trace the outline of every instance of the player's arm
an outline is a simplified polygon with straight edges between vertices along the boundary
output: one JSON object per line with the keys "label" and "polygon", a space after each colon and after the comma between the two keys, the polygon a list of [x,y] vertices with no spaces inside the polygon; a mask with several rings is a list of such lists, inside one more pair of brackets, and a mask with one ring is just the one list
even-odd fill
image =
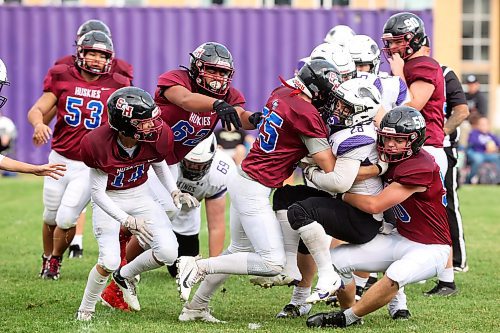
{"label": "player's arm", "polygon": [[56,95],[51,92],[44,92],[41,97],[37,100],[28,113],[28,120],[34,129],[33,138],[34,143],[38,145],[46,143],[49,141],[52,134],[52,130],[44,122],[44,115],[48,114],[55,105],[56,107],[57,99]]}
{"label": "player's arm", "polygon": [[48,113],[43,116],[43,123],[47,125],[49,125],[52,120],[53,120],[56,115],[57,111],[57,107],[55,105]]}
{"label": "player's arm", "polygon": [[206,212],[208,232],[209,232],[209,253],[210,257],[216,256],[220,254],[224,250],[225,230],[226,227],[225,222],[226,198],[225,192],[224,194],[216,198],[210,199],[205,199]]}
{"label": "player's arm", "polygon": [[176,181],[172,175],[166,161],[162,160],[164,161],[153,163],[151,165],[162,185],[167,189],[168,193],[172,194],[174,192],[179,190],[177,186]]}
{"label": "player's arm", "polygon": [[236,111],[237,111],[241,121],[243,129],[248,130],[252,130],[256,129],[258,124],[261,120],[262,114],[261,112],[252,112],[245,110],[241,107],[239,106],[235,106]]}
{"label": "player's arm", "polygon": [[35,165],[15,160],[0,154],[0,169],[13,172],[30,173],[39,176],[48,176],[53,178],[57,180],[64,175],[63,171],[66,171],[66,166],[63,164],[55,164]]}
{"label": "player's arm", "polygon": [[107,181],[108,177],[107,173],[95,168],[90,168],[91,196],[93,201],[105,212],[120,223],[122,225],[126,222],[129,215],[118,206],[106,193]]}
{"label": "player's arm", "polygon": [[218,99],[201,94],[192,92],[185,87],[180,85],[175,85],[165,89],[162,95],[166,98],[172,103],[176,105],[189,112],[199,113],[200,112],[208,112],[213,110],[213,104]]}
{"label": "player's arm", "polygon": [[444,131],[446,135],[450,135],[449,134],[454,132],[469,115],[470,114],[469,109],[467,104],[461,104],[452,108],[452,113],[451,115],[445,123],[444,126]]}
{"label": "player's arm", "polygon": [[421,111],[427,103],[435,90],[435,86],[430,83],[421,80],[417,80],[410,85],[409,90],[411,94],[412,98],[409,102],[404,105],[406,105],[414,108]]}
{"label": "player's arm", "polygon": [[336,159],[332,152],[331,147],[326,138],[317,138],[309,137],[302,135],[300,137],[302,141],[306,147],[315,164],[319,166],[323,171],[328,172],[334,171],[335,163]]}
{"label": "player's arm", "polygon": [[333,172],[326,173],[318,169],[313,168],[307,169],[305,171],[306,178],[315,184],[320,189],[330,192],[339,193],[347,192],[352,187],[361,164],[361,161],[355,159],[339,157],[336,161]]}
{"label": "player's arm", "polygon": [[351,205],[369,214],[377,214],[382,213],[386,210],[402,202],[415,193],[419,192],[423,192],[427,189],[423,186],[403,185],[397,182],[393,182],[377,195],[365,195],[349,193],[343,193],[342,200]]}

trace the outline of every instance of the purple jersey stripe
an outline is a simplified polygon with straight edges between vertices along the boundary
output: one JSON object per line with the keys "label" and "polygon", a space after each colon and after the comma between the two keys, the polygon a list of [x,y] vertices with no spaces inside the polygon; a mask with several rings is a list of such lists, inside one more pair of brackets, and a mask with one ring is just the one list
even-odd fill
{"label": "purple jersey stripe", "polygon": [[373,143],[376,141],[371,137],[363,135],[359,135],[357,136],[351,137],[342,142],[339,146],[337,150],[337,155],[338,157],[343,155],[353,150],[354,149],[368,145]]}
{"label": "purple jersey stripe", "polygon": [[382,96],[383,93],[383,89],[382,84],[380,78],[377,77],[373,83],[373,84],[379,91]]}
{"label": "purple jersey stripe", "polygon": [[396,105],[398,106],[406,99],[407,93],[407,86],[405,82],[399,77],[399,93],[398,97],[396,101]]}

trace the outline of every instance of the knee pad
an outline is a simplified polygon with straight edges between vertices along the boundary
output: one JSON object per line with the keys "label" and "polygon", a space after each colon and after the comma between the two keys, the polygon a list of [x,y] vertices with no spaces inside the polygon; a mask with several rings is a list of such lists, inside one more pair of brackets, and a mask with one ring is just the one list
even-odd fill
{"label": "knee pad", "polygon": [[265,264],[266,270],[266,274],[268,274],[270,276],[275,276],[281,273],[284,267],[284,263],[280,265],[274,264],[267,262]]}
{"label": "knee pad", "polygon": [[163,263],[168,266],[169,265],[173,265],[175,262],[178,256],[177,246],[173,246],[172,244],[168,244],[155,249],[153,249],[153,254],[156,259],[158,261]]}
{"label": "knee pad", "polygon": [[77,222],[77,220],[81,212],[80,208],[74,207],[70,207],[63,205],[61,205],[58,210],[57,212],[56,221],[58,227],[65,230],[76,226]]}
{"label": "knee pad", "polygon": [[102,258],[99,258],[99,260],[98,264],[106,271],[110,273],[116,271],[119,267],[121,260],[119,255],[109,255]]}
{"label": "knee pad", "polygon": [[301,227],[302,227],[311,223],[314,222],[307,210],[299,203],[294,203],[289,207],[287,215],[288,216],[288,220],[292,228],[292,229],[297,230]]}
{"label": "knee pad", "polygon": [[178,245],[179,243],[178,251],[178,255],[181,256],[195,256],[199,254],[199,241],[198,234],[192,235],[181,235],[174,232],[177,239]]}
{"label": "knee pad", "polygon": [[46,208],[45,207],[43,214],[43,219],[44,223],[51,226],[55,226],[57,225],[56,220],[57,210],[50,210]]}

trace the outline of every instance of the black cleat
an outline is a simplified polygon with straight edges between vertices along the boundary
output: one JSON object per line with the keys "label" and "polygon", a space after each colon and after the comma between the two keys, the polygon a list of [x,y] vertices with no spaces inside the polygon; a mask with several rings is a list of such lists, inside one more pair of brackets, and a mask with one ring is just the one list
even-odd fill
{"label": "black cleat", "polygon": [[429,291],[424,293],[424,296],[438,296],[447,297],[455,295],[458,293],[458,289],[455,284],[454,282],[450,283],[442,282],[443,281],[438,281],[438,282],[434,288]]}
{"label": "black cleat", "polygon": [[[311,316],[307,319],[306,324],[309,328],[329,327],[338,328],[343,328],[347,327],[346,320],[345,316],[343,312],[330,312],[328,313],[319,313]],[[361,319],[351,324],[351,325],[362,324],[362,320]]]}
{"label": "black cleat", "polygon": [[71,258],[82,258],[83,256],[83,250],[79,245],[75,244],[69,247],[69,252],[68,257]]}
{"label": "black cleat", "polygon": [[411,317],[411,313],[406,309],[401,309],[399,310],[398,310],[392,315],[392,319],[397,320],[407,320]]}

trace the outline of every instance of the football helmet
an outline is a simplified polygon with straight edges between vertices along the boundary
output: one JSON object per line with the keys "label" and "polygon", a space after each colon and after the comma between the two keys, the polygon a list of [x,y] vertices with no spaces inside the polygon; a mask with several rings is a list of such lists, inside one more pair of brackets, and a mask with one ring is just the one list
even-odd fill
{"label": "football helmet", "polygon": [[[407,12],[403,12],[391,16],[384,25],[382,38],[384,45],[383,51],[386,57],[391,57],[393,53],[399,53],[404,60],[420,49],[424,43],[427,37],[425,33],[424,23],[417,15]],[[390,42],[399,44],[401,45],[391,47]]]}
{"label": "football helmet", "polygon": [[107,102],[109,123],[110,127],[127,137],[133,138],[139,141],[148,142],[153,142],[157,141],[162,128],[163,122],[160,116],[160,110],[149,93],[140,88],[131,86],[118,89],[109,97]]}
{"label": "football helmet", "polygon": [[[209,93],[219,96],[224,96],[228,91],[234,73],[233,60],[232,56],[226,46],[215,42],[208,42],[201,45],[190,54],[191,58],[190,65],[190,73],[196,84]],[[213,72],[214,70],[219,72],[219,74]]]}
{"label": "football helmet", "polygon": [[329,30],[324,39],[324,42],[331,44],[337,44],[343,47],[347,45],[349,40],[350,39],[357,34],[349,27],[345,25],[337,25],[335,26]]}
{"label": "football helmet", "polygon": [[356,66],[349,52],[344,48],[336,44],[322,43],[313,49],[310,56],[310,59],[323,59],[333,64],[338,74],[339,80],[341,83],[345,81],[353,78],[357,76]]}
{"label": "football helmet", "polygon": [[[387,162],[397,162],[408,158],[418,153],[426,140],[426,128],[425,119],[419,111],[409,106],[398,106],[385,114],[380,124],[380,128],[378,131],[377,146],[380,160]],[[396,152],[392,149],[385,147],[385,141],[389,139],[407,139],[406,147],[400,151]]]}
{"label": "football helmet", "polygon": [[314,59],[307,63],[303,66],[292,80],[293,85],[300,90],[311,99],[311,103],[318,109],[322,108],[329,104],[334,89],[340,85],[334,65],[323,59]]}
{"label": "football helmet", "polygon": [[214,157],[216,152],[217,144],[216,138],[214,134],[212,134],[199,143],[181,160],[180,166],[183,176],[188,179],[192,181],[196,181],[201,179],[208,173]]}
{"label": "football helmet", "polygon": [[[8,81],[7,74],[7,68],[1,58],[0,61],[0,94],[4,85],[10,85],[10,82]],[[0,95],[0,109],[4,106],[7,100],[7,97]]]}
{"label": "football helmet", "polygon": [[77,41],[85,34],[91,31],[100,31],[104,33],[109,37],[111,38],[111,32],[108,26],[102,21],[94,19],[90,19],[92,20],[88,20],[81,25],[80,26],[77,31]]}
{"label": "football helmet", "polygon": [[370,65],[370,71],[368,72],[378,75],[380,64],[380,50],[376,42],[370,37],[366,35],[356,35],[350,40],[348,44],[349,52],[353,60],[356,65]]}
{"label": "football helmet", "polygon": [[330,125],[346,127],[351,127],[372,122],[380,107],[381,97],[379,90],[367,80],[360,78],[355,78],[342,83],[333,93],[333,98],[331,108],[331,115],[326,122]]}
{"label": "football helmet", "polygon": [[[113,43],[110,37],[109,37],[104,33],[100,31],[90,31],[82,36],[77,43],[76,64],[80,69],[92,74],[97,75],[105,74],[110,72],[112,62],[114,55]],[[97,51],[106,55],[106,59],[102,70],[86,65],[85,54],[89,51]]]}

